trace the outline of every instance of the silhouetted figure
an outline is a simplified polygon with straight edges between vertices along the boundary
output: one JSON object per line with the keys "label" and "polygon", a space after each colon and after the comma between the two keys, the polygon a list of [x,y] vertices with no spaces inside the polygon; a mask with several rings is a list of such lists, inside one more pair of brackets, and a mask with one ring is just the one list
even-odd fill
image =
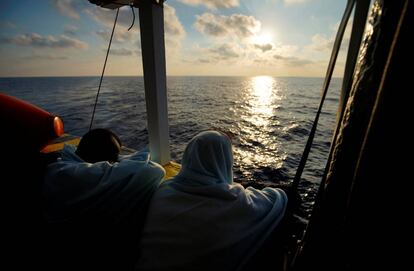
{"label": "silhouetted figure", "polygon": [[45,216],[46,222],[50,229],[52,244],[63,250],[58,250],[58,258],[62,258],[58,266],[52,266],[58,270],[64,268],[76,270],[83,269],[128,270],[132,269],[136,255],[135,251],[150,200],[165,175],[164,169],[159,165],[151,161],[148,152],[139,152],[123,157],[118,161],[121,143],[118,137],[110,131],[105,129],[94,129],[83,136],[77,148],[66,144],[57,162],[50,164],[47,168],[43,186],[43,194],[45,205]]}
{"label": "silhouetted figure", "polygon": [[151,201],[140,245],[141,256],[136,267],[139,270],[234,270],[242,267],[265,241],[283,218],[287,204],[287,196],[282,190],[275,188],[266,188],[259,190],[251,187],[245,188],[239,184],[233,183],[233,158],[231,142],[228,136],[216,131],[206,131],[197,135],[188,143],[183,156],[181,170],[177,176],[170,180],[165,181],[155,193]]}

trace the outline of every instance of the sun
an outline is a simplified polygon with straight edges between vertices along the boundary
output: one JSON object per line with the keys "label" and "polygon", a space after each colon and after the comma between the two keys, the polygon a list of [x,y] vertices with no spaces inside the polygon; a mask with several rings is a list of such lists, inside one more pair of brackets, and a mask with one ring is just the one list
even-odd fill
{"label": "sun", "polygon": [[252,43],[255,44],[261,45],[268,44],[272,43],[273,39],[273,35],[269,33],[261,33],[263,34],[259,34],[252,37],[251,40]]}

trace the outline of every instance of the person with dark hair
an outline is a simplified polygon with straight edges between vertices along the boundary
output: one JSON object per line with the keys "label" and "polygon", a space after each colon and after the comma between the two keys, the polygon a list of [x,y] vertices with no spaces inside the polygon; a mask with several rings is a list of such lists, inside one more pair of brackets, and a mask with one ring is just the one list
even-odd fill
{"label": "person with dark hair", "polygon": [[239,184],[233,182],[233,157],[230,137],[218,131],[204,131],[195,136],[187,145],[181,163],[181,170],[173,179],[163,182],[155,193],[151,201],[140,244],[140,257],[136,266],[136,270],[240,270],[264,243],[283,219],[287,206],[287,196],[284,191],[280,189],[267,187],[261,190],[250,187],[245,188]]}
{"label": "person with dark hair", "polygon": [[118,136],[111,131],[107,129],[98,128],[90,131],[84,135],[80,141],[75,153],[85,161],[90,163],[94,163],[102,161],[107,161],[112,163],[117,161],[121,148],[121,142]]}
{"label": "person with dark hair", "polygon": [[[80,141],[77,149],[70,145],[65,145],[58,160],[47,167],[43,185],[44,215],[47,225],[64,229],[51,239],[55,246],[58,239],[65,236],[65,242],[70,244],[63,249],[71,248],[69,253],[77,253],[80,258],[84,257],[88,259],[78,259],[78,265],[74,264],[71,269],[85,268],[85,260],[89,259],[92,265],[87,267],[104,269],[123,270],[128,261],[125,257],[130,253],[136,245],[143,225],[150,200],[165,175],[163,167],[152,161],[148,152],[144,151],[131,154],[118,159],[121,147],[121,141],[114,133],[106,129],[94,129],[85,134]],[[71,258],[62,261],[74,262]],[[97,256],[92,259],[91,255]]]}

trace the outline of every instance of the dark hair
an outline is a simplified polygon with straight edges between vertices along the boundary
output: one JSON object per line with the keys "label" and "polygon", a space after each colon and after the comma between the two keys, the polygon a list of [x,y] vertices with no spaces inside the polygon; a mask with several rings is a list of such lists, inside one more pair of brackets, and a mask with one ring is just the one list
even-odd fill
{"label": "dark hair", "polygon": [[101,161],[105,161],[114,162],[118,160],[118,156],[120,151],[121,142],[118,136],[111,131],[107,129],[98,128],[89,131],[82,137],[76,150],[76,154],[86,162],[93,163]]}

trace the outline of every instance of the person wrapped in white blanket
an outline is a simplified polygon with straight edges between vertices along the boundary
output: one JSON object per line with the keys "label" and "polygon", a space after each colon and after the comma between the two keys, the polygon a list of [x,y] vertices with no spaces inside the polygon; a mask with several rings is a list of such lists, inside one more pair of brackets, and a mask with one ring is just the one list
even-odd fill
{"label": "person wrapped in white blanket", "polygon": [[233,157],[230,137],[218,131],[204,131],[195,136],[188,144],[184,152],[181,170],[177,176],[162,183],[152,198],[149,208],[140,243],[140,257],[136,266],[136,270],[236,270],[241,268],[262,244],[283,218],[287,205],[287,197],[284,191],[276,188],[266,188],[259,190],[251,187],[245,188],[239,184],[233,182]]}
{"label": "person wrapped in white blanket", "polygon": [[43,193],[46,203],[46,216],[48,221],[68,221],[82,217],[86,220],[97,219],[114,224],[118,223],[143,221],[143,215],[146,211],[148,203],[166,173],[161,166],[150,160],[150,154],[145,151],[126,156],[117,161],[121,143],[118,137],[110,131],[105,129],[94,129],[83,136],[77,149],[70,145],[65,145],[58,161],[49,165],[46,172],[43,188]]}
{"label": "person wrapped in white blanket", "polygon": [[[58,240],[64,237],[68,247],[75,246],[71,251],[85,250],[81,254],[91,255],[95,253],[99,259],[113,258],[113,263],[117,269],[121,270],[122,261],[114,258],[114,254],[119,253],[120,259],[137,244],[145,218],[150,200],[165,175],[165,170],[158,164],[150,160],[150,156],[147,151],[137,152],[117,160],[122,143],[112,131],[105,129],[94,129],[85,134],[82,138],[77,148],[69,145],[65,145],[58,160],[47,167],[43,185],[44,211],[45,220],[52,230],[60,229],[52,239]],[[93,269],[98,266],[93,263]]]}

